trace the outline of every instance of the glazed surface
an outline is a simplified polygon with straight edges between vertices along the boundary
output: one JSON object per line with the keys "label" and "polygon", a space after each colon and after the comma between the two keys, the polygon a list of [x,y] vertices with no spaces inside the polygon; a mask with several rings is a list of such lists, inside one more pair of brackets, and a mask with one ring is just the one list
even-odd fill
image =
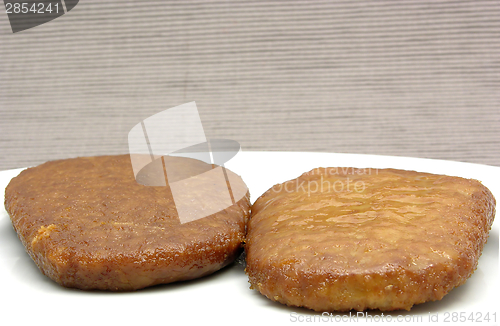
{"label": "glazed surface", "polygon": [[[6,189],[5,204],[15,229],[29,254],[43,273],[64,286],[83,289],[122,290],[135,290],[152,285],[196,278],[213,272],[232,262],[241,249],[249,210],[249,196],[242,180],[232,172],[226,171],[233,178],[231,186],[247,193],[244,197],[226,209],[210,216],[187,223],[180,222],[169,187],[144,186],[136,182],[132,170],[129,155],[88,157],[49,162],[26,170],[12,180]],[[206,172],[208,164],[195,160],[180,157],[173,164],[190,175]],[[202,183],[212,181],[199,176],[203,180],[196,184],[200,187],[188,190],[194,192],[203,191]],[[219,198],[220,194],[212,193],[211,198],[215,203]]]}
{"label": "glazed surface", "polygon": [[410,309],[414,304],[440,299],[453,288],[464,283],[475,269],[492,224],[495,212],[495,200],[489,190],[476,180],[390,169],[318,168],[302,175],[298,178],[275,186],[262,195],[253,205],[246,245],[247,259],[247,273],[252,286],[270,299],[294,306],[302,306],[319,311],[379,309],[383,310]]}

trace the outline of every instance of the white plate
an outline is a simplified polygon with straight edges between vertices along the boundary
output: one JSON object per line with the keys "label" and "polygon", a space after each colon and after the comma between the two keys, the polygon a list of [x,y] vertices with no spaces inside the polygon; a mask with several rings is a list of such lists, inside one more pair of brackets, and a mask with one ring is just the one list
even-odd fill
{"label": "white plate", "polygon": [[[0,287],[3,299],[2,320],[19,320],[26,324],[38,324],[41,320],[54,325],[82,325],[112,323],[116,325],[154,325],[204,324],[209,323],[242,325],[260,323],[281,325],[286,323],[311,322],[328,323],[387,322],[398,323],[405,320],[417,325],[428,324],[498,324],[500,319],[497,302],[499,259],[499,221],[495,222],[487,244],[480,259],[478,268],[465,285],[455,289],[440,301],[417,305],[410,312],[398,311],[390,313],[368,312],[369,318],[350,318],[343,313],[329,317],[303,309],[287,307],[271,301],[250,288],[242,266],[236,263],[217,273],[199,280],[159,286],[135,292],[125,293],[87,292],[63,288],[41,274],[27,254],[12,228],[8,215],[2,206],[0,210]],[[368,155],[316,153],[252,152],[242,152],[226,164],[228,168],[241,175],[249,187],[253,201],[272,185],[294,178],[306,171],[319,166],[342,166],[384,168],[388,167],[465,177],[478,179],[492,191],[496,198],[500,198],[500,167],[436,160]],[[18,174],[22,169],[0,172],[0,188],[4,189],[12,177]],[[487,313],[490,320],[485,319]]]}

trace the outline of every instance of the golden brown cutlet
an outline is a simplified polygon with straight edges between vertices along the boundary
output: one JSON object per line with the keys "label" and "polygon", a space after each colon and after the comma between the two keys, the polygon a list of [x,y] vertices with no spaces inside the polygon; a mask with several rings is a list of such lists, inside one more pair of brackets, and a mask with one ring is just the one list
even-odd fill
{"label": "golden brown cutlet", "polygon": [[259,197],[252,207],[245,248],[247,260],[246,270],[252,287],[270,299],[292,306],[306,307],[318,311],[338,311],[374,309],[386,310],[409,309],[416,304],[440,299],[455,287],[464,283],[475,270],[495,215],[495,200],[491,192],[478,181],[456,177],[390,169],[317,168],[297,178],[275,186]]}
{"label": "golden brown cutlet", "polygon": [[[247,195],[223,211],[188,223],[180,223],[170,188],[146,186],[137,183],[133,174],[129,155],[88,157],[48,162],[37,167],[27,169],[11,180],[5,192],[5,207],[11,218],[12,223],[28,253],[43,273],[63,286],[84,289],[96,289],[117,291],[138,289],[153,285],[197,278],[218,270],[233,261],[241,250],[250,203],[246,187],[242,180],[232,172],[226,171],[232,179],[232,189],[241,188]],[[187,158],[172,158],[174,166],[188,175],[195,175],[207,170],[207,163]],[[215,202],[220,194],[210,194]],[[191,189],[195,193],[204,189]]]}

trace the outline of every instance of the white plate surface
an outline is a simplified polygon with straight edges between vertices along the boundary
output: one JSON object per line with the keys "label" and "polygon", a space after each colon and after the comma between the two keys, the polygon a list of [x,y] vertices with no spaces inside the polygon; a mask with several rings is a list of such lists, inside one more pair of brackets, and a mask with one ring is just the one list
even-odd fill
{"label": "white plate surface", "polygon": [[[494,222],[488,242],[480,259],[478,268],[465,285],[455,289],[440,301],[417,305],[410,312],[400,311],[389,313],[367,311],[368,317],[356,316],[353,312],[350,317],[344,313],[328,316],[303,309],[287,307],[270,301],[255,291],[251,290],[242,266],[236,263],[213,275],[198,280],[159,286],[135,292],[125,293],[87,292],[63,288],[40,273],[34,263],[25,252],[12,227],[5,209],[0,207],[0,287],[3,300],[2,309],[3,321],[21,321],[26,324],[77,325],[101,324],[128,325],[198,325],[210,323],[238,325],[315,323],[326,324],[391,323],[446,325],[498,325],[500,321],[498,305],[499,237],[499,221]],[[252,202],[273,185],[296,177],[312,168],[330,166],[347,167],[396,168],[465,177],[479,180],[492,191],[496,198],[500,198],[500,167],[437,160],[369,155],[321,153],[242,152],[226,164],[228,168],[242,176],[250,189]],[[0,185],[3,197],[4,190],[11,178],[17,175],[22,169],[0,172]]]}

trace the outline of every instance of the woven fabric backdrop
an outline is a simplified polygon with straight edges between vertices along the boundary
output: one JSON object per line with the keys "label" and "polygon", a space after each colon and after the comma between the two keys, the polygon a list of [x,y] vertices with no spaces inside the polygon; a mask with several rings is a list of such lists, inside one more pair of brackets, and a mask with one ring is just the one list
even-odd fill
{"label": "woven fabric backdrop", "polygon": [[127,133],[134,125],[150,115],[185,102],[196,100],[207,138],[231,138],[240,142],[243,150],[315,151],[378,154],[445,159],[500,165],[500,1],[181,1],[81,0],[74,9],[56,20],[19,33],[12,33],[6,14],[0,12],[0,169],[22,167],[60,158],[128,152]]}

